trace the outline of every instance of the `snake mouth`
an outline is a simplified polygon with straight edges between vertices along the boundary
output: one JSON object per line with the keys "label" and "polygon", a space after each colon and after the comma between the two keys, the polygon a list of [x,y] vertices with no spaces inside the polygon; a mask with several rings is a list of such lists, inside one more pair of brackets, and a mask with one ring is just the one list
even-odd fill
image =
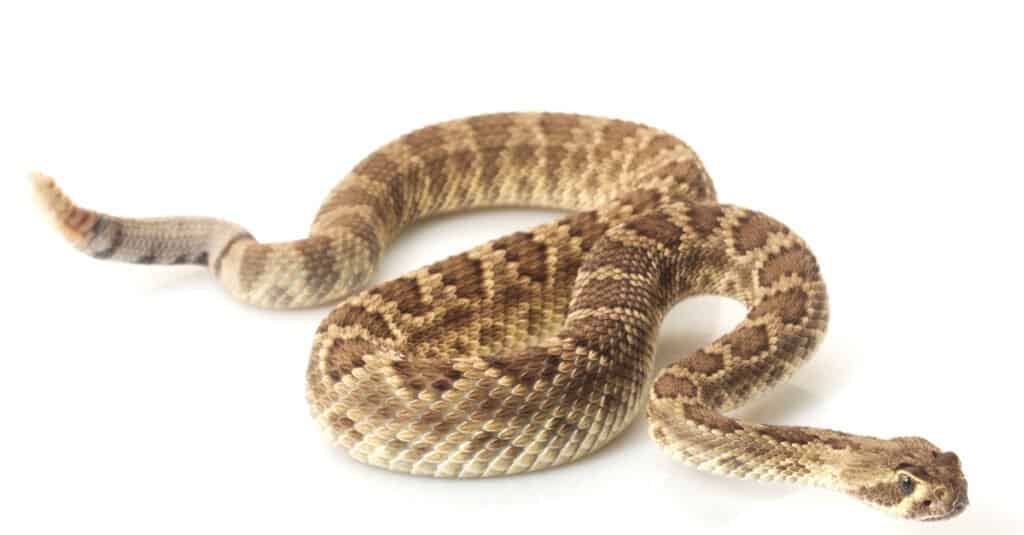
{"label": "snake mouth", "polygon": [[924,521],[937,521],[950,519],[959,515],[966,509],[969,504],[969,501],[966,494],[962,494],[954,503],[951,509],[947,513],[940,515],[924,518],[921,519]]}

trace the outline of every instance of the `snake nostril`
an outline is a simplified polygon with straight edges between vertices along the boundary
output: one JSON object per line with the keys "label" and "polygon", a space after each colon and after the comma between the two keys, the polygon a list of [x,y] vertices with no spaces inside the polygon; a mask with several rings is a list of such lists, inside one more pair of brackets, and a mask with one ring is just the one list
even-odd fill
{"label": "snake nostril", "polygon": [[926,508],[931,506],[932,502],[932,500],[926,500],[923,502],[923,506],[926,507]]}

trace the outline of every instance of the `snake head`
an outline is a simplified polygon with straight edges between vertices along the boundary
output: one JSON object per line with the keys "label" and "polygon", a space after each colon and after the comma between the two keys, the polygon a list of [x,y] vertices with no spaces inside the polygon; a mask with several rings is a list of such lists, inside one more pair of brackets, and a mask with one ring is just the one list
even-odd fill
{"label": "snake head", "polygon": [[852,463],[842,475],[850,484],[846,489],[856,497],[904,518],[928,521],[946,519],[960,514],[968,505],[967,484],[958,456],[952,452],[944,452],[928,441],[919,437],[901,437],[879,442],[884,446],[863,454],[858,462]]}

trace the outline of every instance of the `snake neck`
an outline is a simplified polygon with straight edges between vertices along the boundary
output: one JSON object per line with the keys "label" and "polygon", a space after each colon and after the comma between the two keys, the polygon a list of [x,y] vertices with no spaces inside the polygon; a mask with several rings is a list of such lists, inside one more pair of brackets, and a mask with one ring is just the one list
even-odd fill
{"label": "snake neck", "polygon": [[[737,423],[706,408],[666,403],[662,400],[653,400],[648,407],[651,437],[676,460],[704,471],[726,476],[753,480],[786,482],[828,488],[849,493],[854,489],[844,483],[843,473],[847,470],[845,459],[851,450],[843,441],[842,434],[832,437],[821,429],[815,440],[810,439],[808,428],[780,426],[764,426],[748,423]],[[692,424],[693,418],[717,421],[718,425],[723,427],[736,426],[726,434],[719,428]]]}

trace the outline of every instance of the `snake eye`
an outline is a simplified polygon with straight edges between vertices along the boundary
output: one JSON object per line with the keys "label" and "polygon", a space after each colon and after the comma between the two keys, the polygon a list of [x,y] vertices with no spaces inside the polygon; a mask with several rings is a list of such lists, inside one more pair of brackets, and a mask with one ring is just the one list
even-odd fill
{"label": "snake eye", "polygon": [[905,474],[900,474],[898,482],[900,491],[905,497],[913,493],[915,485],[914,480]]}

